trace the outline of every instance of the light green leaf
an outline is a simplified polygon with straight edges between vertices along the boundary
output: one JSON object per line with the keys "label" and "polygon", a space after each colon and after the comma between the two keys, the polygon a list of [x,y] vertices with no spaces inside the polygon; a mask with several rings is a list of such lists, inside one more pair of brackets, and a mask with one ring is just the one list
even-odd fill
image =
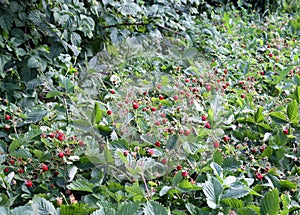
{"label": "light green leaf", "polygon": [[215,175],[220,176],[218,177],[223,178],[223,171],[222,167],[218,164],[214,162],[213,161],[210,165],[210,166],[213,170]]}
{"label": "light green leaf", "polygon": [[67,188],[71,190],[81,191],[90,192],[92,193],[93,192],[94,184],[90,183],[86,180],[75,180],[77,181],[73,181],[71,184],[67,185]]}
{"label": "light green leaf", "polygon": [[143,210],[144,214],[145,215],[168,215],[166,208],[162,206],[162,205],[157,202],[153,201],[148,201]]}
{"label": "light green leaf", "polygon": [[262,201],[260,209],[261,213],[261,215],[273,215],[278,214],[279,210],[279,198],[278,189],[276,188],[266,193],[266,194]]}
{"label": "light green leaf", "polygon": [[173,188],[172,186],[165,186],[160,190],[159,195],[161,196],[165,195],[169,190]]}
{"label": "light green leaf", "polygon": [[222,196],[222,199],[230,198],[234,198],[237,199],[245,196],[249,194],[250,191],[243,188],[239,188],[235,189],[232,188],[227,190],[226,191]]}
{"label": "light green leaf", "polygon": [[166,147],[169,151],[170,150],[174,148],[178,140],[178,135],[174,134],[172,136],[171,135],[167,141],[166,146]]}
{"label": "light green leaf", "polygon": [[33,214],[46,215],[52,214],[53,215],[57,215],[56,210],[52,203],[49,201],[41,197],[37,196],[36,195],[33,199],[32,207],[33,213]]}
{"label": "light green leaf", "polygon": [[287,115],[290,120],[291,121],[295,119],[297,119],[298,115],[298,105],[296,101],[297,100],[294,100],[288,104],[287,111]]}
{"label": "light green leaf", "polygon": [[132,202],[128,203],[124,203],[119,206],[117,211],[117,215],[135,215],[137,212],[139,208],[139,203],[135,202]]}
{"label": "light green leaf", "polygon": [[223,187],[221,183],[214,177],[209,177],[209,180],[205,182],[203,189],[203,191],[206,197],[207,203],[210,208],[215,209],[218,207],[218,203],[220,199],[221,194],[223,190]]}
{"label": "light green leaf", "polygon": [[264,117],[262,113],[263,112],[263,108],[261,107],[260,106],[254,116],[255,122],[258,123],[263,121],[264,119]]}
{"label": "light green leaf", "polygon": [[288,122],[287,119],[286,115],[285,115],[281,112],[272,112],[269,114],[274,121],[280,123],[286,123]]}
{"label": "light green leaf", "polygon": [[233,198],[228,198],[220,200],[228,206],[235,209],[242,208],[244,207],[244,202],[241,200]]}

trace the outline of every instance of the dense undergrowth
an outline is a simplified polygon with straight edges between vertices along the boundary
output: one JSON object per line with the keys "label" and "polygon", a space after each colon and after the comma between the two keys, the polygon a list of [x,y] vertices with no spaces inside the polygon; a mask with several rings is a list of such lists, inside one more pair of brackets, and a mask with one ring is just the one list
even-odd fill
{"label": "dense undergrowth", "polygon": [[275,11],[266,13],[248,8],[229,5],[213,7],[198,1],[170,3],[163,1],[159,3],[107,2],[93,2],[65,1],[33,3],[18,3],[14,1],[4,3],[5,7],[14,12],[0,17],[1,32],[0,81],[1,86],[0,123],[0,185],[1,189],[0,214],[138,214],[255,214],[298,214],[300,209],[299,160],[300,118],[299,114],[300,92],[300,18],[294,1]]}

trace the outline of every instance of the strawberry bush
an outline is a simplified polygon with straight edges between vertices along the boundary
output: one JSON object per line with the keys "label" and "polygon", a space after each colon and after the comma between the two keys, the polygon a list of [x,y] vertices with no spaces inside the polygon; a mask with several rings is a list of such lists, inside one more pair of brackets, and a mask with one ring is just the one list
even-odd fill
{"label": "strawberry bush", "polygon": [[261,1],[254,3],[250,1],[238,1],[234,4],[223,1],[137,1],[75,1],[35,2],[1,1],[0,38],[0,189],[0,214],[149,214],[239,214],[246,215],[283,214],[298,214],[300,209],[300,163],[299,159],[300,119],[300,50],[299,1]]}

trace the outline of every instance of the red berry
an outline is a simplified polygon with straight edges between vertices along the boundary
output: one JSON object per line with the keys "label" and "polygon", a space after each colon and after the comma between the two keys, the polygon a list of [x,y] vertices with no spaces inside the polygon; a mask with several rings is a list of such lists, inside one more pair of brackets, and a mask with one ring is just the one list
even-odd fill
{"label": "red berry", "polygon": [[182,172],[182,176],[185,177],[187,177],[189,173],[187,171],[183,170]]}
{"label": "red berry", "polygon": [[5,130],[9,130],[10,129],[10,125],[6,124],[5,123],[4,128]]}
{"label": "red berry", "polygon": [[265,149],[265,146],[260,146],[260,150],[261,154]]}
{"label": "red berry", "polygon": [[220,142],[215,141],[213,144],[214,148],[218,148],[220,144],[218,143]]}
{"label": "red berry", "polygon": [[151,107],[151,111],[154,112],[158,109],[155,107]]}
{"label": "red berry", "polygon": [[173,97],[174,101],[177,101],[179,99],[178,95],[174,95]]}
{"label": "red berry", "polygon": [[164,100],[164,96],[163,95],[159,95],[159,100]]}
{"label": "red berry", "polygon": [[123,153],[124,156],[128,156],[129,153],[128,150],[125,150]]}
{"label": "red berry", "polygon": [[157,126],[161,125],[160,124],[160,121],[156,121],[155,124]]}
{"label": "red berry", "polygon": [[208,122],[205,123],[205,128],[210,129],[211,127],[210,123]]}
{"label": "red berry", "polygon": [[110,115],[112,114],[112,110],[107,110],[107,114]]}
{"label": "red berry", "polygon": [[27,187],[32,187],[33,185],[32,181],[31,180],[27,180],[26,179],[25,184]]}
{"label": "red berry", "polygon": [[6,115],[5,118],[6,120],[10,120],[11,118],[11,116],[10,115]]}
{"label": "red berry", "polygon": [[63,158],[64,156],[64,152],[59,152],[58,155],[59,158]]}
{"label": "red berry", "polygon": [[20,168],[22,169],[20,169],[17,171],[21,174],[24,173],[24,169]]}
{"label": "red berry", "polygon": [[190,130],[185,130],[184,133],[185,136],[189,136],[191,132]]}
{"label": "red berry", "polygon": [[262,180],[263,176],[259,171],[257,174],[256,172],[256,177],[258,180]]}
{"label": "red berry", "polygon": [[81,140],[79,140],[78,143],[79,146],[82,147],[85,145],[85,142]]}
{"label": "red berry", "polygon": [[43,172],[49,171],[48,170],[48,166],[44,164],[43,164],[41,168]]}
{"label": "red berry", "polygon": [[54,138],[55,136],[55,134],[54,133],[50,133],[47,135],[51,138]]}
{"label": "red berry", "polygon": [[167,158],[166,160],[165,158],[161,160],[161,162],[164,166],[167,162]]}
{"label": "red berry", "polygon": [[63,202],[62,197],[57,197],[56,200],[56,204],[57,206],[61,206]]}
{"label": "red berry", "polygon": [[155,144],[158,148],[159,147],[161,146],[161,143],[158,141],[156,141]]}
{"label": "red berry", "polygon": [[271,54],[270,52],[269,57],[271,57],[272,59],[273,55],[272,52]]}
{"label": "red berry", "polygon": [[182,169],[182,166],[181,165],[177,165],[176,169],[178,170],[178,171]]}
{"label": "red berry", "polygon": [[14,160],[10,160],[10,164],[14,165],[15,163],[15,161]]}
{"label": "red berry", "polygon": [[287,135],[289,134],[289,130],[288,129],[284,129],[283,132],[286,136]]}
{"label": "red berry", "polygon": [[201,117],[202,121],[206,121],[207,119],[208,118],[204,115]]}
{"label": "red berry", "polygon": [[206,85],[206,90],[209,91],[211,90],[211,85]]}
{"label": "red berry", "polygon": [[230,136],[229,138],[226,134],[223,138],[224,141],[227,142],[230,140]]}
{"label": "red berry", "polygon": [[116,93],[112,88],[110,91],[111,94],[115,94]]}
{"label": "red berry", "polygon": [[58,135],[57,139],[60,141],[63,141],[65,138],[65,136],[63,135]]}
{"label": "red berry", "polygon": [[224,71],[224,74],[226,74],[228,73],[227,69],[224,69],[223,73]]}
{"label": "red berry", "polygon": [[241,94],[241,98],[245,98],[245,94]]}
{"label": "red berry", "polygon": [[41,134],[41,138],[46,138],[47,136],[47,134],[43,133]]}
{"label": "red berry", "polygon": [[154,150],[153,149],[149,149],[148,152],[149,155],[152,156],[154,155]]}
{"label": "red berry", "polygon": [[7,166],[4,170],[5,173],[9,172],[9,168]]}
{"label": "red berry", "polygon": [[139,105],[137,102],[134,102],[132,103],[133,109],[138,109]]}

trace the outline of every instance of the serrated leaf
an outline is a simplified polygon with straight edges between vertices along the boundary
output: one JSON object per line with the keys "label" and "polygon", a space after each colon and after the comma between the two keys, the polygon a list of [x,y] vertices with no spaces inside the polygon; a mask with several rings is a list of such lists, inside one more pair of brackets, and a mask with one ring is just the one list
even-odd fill
{"label": "serrated leaf", "polygon": [[169,190],[173,188],[174,187],[169,186],[166,186],[162,187],[162,188],[159,193],[160,196],[162,196],[166,194]]}
{"label": "serrated leaf", "polygon": [[274,121],[280,123],[286,123],[288,122],[287,119],[286,115],[285,115],[281,112],[272,112],[269,114]]}
{"label": "serrated leaf", "polygon": [[297,187],[297,183],[292,182],[288,180],[280,180],[280,187],[283,189],[289,190],[294,189],[298,188]]}
{"label": "serrated leaf", "polygon": [[224,199],[229,198],[233,198],[237,199],[245,196],[249,194],[250,191],[246,189],[242,188],[239,188],[235,189],[231,188],[227,190],[225,190],[227,191],[223,194],[221,198]]}
{"label": "serrated leaf", "polygon": [[263,112],[263,108],[261,107],[259,107],[254,116],[255,122],[258,123],[263,121],[264,119],[264,117],[262,113]]}
{"label": "serrated leaf", "polygon": [[108,147],[105,147],[104,152],[105,161],[109,164],[113,164],[114,162],[114,160],[110,151]]}
{"label": "serrated leaf", "polygon": [[63,95],[63,93],[59,91],[51,91],[46,94],[46,98],[53,98],[54,97]]}
{"label": "serrated leaf", "polygon": [[235,209],[242,208],[244,207],[244,202],[242,200],[231,198],[225,198],[227,199],[222,199],[221,202],[226,204],[228,206]]}
{"label": "serrated leaf", "polygon": [[56,210],[52,203],[49,201],[41,197],[37,196],[36,195],[33,199],[32,207],[33,213],[33,214],[46,215],[52,214],[53,215],[57,215]]}
{"label": "serrated leaf", "polygon": [[68,205],[61,205],[60,208],[60,215],[84,215],[89,214],[92,210],[93,212],[93,209],[89,209],[86,205],[80,204],[72,204]]}
{"label": "serrated leaf", "polygon": [[[297,86],[297,87],[294,92],[294,96],[296,100],[298,103],[299,105],[300,103],[300,86]],[[300,80],[299,76],[300,77],[298,74],[297,78],[298,76],[298,80]]]}
{"label": "serrated leaf", "polygon": [[93,212],[91,215],[106,215],[104,209],[102,208],[100,209],[99,209]]}
{"label": "serrated leaf", "polygon": [[47,114],[48,113],[47,110],[35,110],[34,112],[34,110],[28,114],[26,119],[25,120],[26,123],[35,123],[41,121]]}
{"label": "serrated leaf", "polygon": [[25,160],[29,159],[27,158],[32,158],[32,154],[28,151],[24,149],[18,149],[18,150],[11,152],[10,155],[13,156],[24,159]]}
{"label": "serrated leaf", "polygon": [[261,215],[273,215],[278,214],[279,210],[279,198],[278,189],[276,188],[266,193],[265,196],[262,201],[260,209]]}
{"label": "serrated leaf", "polygon": [[82,40],[80,35],[78,33],[74,32],[72,32],[71,35],[71,37],[70,37],[72,45],[77,46],[79,46],[81,44],[81,40]]}
{"label": "serrated leaf", "polygon": [[178,135],[174,134],[172,136],[171,135],[167,141],[166,146],[166,148],[169,150],[171,150],[175,147],[178,140]]}
{"label": "serrated leaf", "polygon": [[150,145],[154,145],[156,141],[156,138],[155,137],[151,135],[152,136],[146,135],[141,135],[140,138],[147,143],[152,144]]}
{"label": "serrated leaf", "polygon": [[117,215],[132,215],[136,214],[139,208],[139,203],[135,202],[132,202],[128,203],[124,203],[119,206],[117,211]]}
{"label": "serrated leaf", "polygon": [[218,203],[220,199],[221,194],[223,190],[223,187],[221,183],[214,177],[210,177],[208,181],[205,182],[203,189],[203,191],[206,197],[207,203],[210,208],[215,209],[218,207]]}
{"label": "serrated leaf", "polygon": [[290,121],[295,120],[293,119],[297,119],[298,115],[298,105],[296,101],[297,100],[294,100],[288,104],[287,111],[287,115]]}
{"label": "serrated leaf", "polygon": [[90,183],[86,180],[75,180],[77,181],[73,181],[71,184],[67,185],[67,188],[71,190],[81,191],[90,192],[92,193],[93,192],[94,184]]}
{"label": "serrated leaf", "polygon": [[238,214],[241,215],[257,215],[257,213],[251,208],[241,208],[239,209],[238,210]]}
{"label": "serrated leaf", "polygon": [[102,113],[104,111],[102,111],[98,102],[95,102],[95,103],[92,115],[91,121],[93,125],[96,124],[100,123],[101,122],[103,118]]}
{"label": "serrated leaf", "polygon": [[213,170],[215,175],[217,175],[221,178],[223,178],[223,171],[222,167],[218,164],[214,162],[213,161],[210,165],[210,166]]}
{"label": "serrated leaf", "polygon": [[221,165],[222,164],[224,160],[224,156],[223,155],[219,150],[215,150],[214,154],[213,155],[213,161],[218,164]]}
{"label": "serrated leaf", "polygon": [[157,202],[153,201],[148,201],[144,208],[143,209],[144,215],[168,215],[166,208],[162,206],[162,205]]}
{"label": "serrated leaf", "polygon": [[188,190],[193,188],[193,185],[187,180],[182,180],[178,185],[177,184],[178,188],[185,190]]}
{"label": "serrated leaf", "polygon": [[182,174],[178,173],[173,177],[172,182],[173,187],[177,186],[177,185],[183,178]]}
{"label": "serrated leaf", "polygon": [[15,141],[14,139],[10,145],[9,144],[8,152],[11,153],[21,146],[23,142],[22,139],[15,139]]}

